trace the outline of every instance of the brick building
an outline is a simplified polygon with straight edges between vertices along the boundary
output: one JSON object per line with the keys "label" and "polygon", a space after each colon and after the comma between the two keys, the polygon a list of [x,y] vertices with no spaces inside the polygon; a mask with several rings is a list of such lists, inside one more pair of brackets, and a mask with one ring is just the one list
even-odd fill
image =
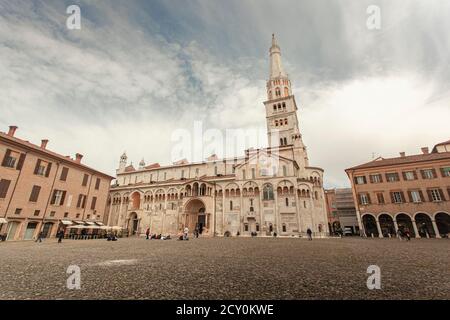
{"label": "brick building", "polygon": [[347,169],[346,172],[352,184],[353,196],[357,205],[357,216],[361,230],[368,236],[386,237],[395,234],[398,229],[409,229],[412,235],[416,237],[437,237],[448,236],[450,225],[450,140],[437,144],[430,153],[428,148],[422,148],[422,154],[406,156],[404,152],[400,152],[400,157],[392,158],[378,158],[370,162]]}
{"label": "brick building", "polygon": [[47,149],[48,140],[43,140],[40,146],[31,143],[15,137],[16,126],[10,126],[8,133],[0,132],[0,234],[6,235],[7,240],[29,240],[35,238],[41,230],[46,237],[54,236],[59,228],[77,223],[82,224],[102,224],[111,181],[112,177],[81,164],[82,155],[77,153],[75,159],[60,155]]}
{"label": "brick building", "polygon": [[357,218],[356,213],[356,207],[353,198],[352,188],[337,188],[325,190],[325,195],[327,206],[327,210],[329,226],[330,232],[335,233],[340,229],[349,228],[353,234],[359,234],[359,227]]}

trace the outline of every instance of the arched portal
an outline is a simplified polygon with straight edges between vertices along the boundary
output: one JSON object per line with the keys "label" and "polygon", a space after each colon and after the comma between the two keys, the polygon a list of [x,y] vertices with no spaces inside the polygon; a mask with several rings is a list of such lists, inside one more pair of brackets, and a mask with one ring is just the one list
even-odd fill
{"label": "arched portal", "polygon": [[386,214],[382,214],[378,217],[379,219],[379,221],[381,230],[383,237],[395,236],[395,228],[393,219],[390,215]]}
{"label": "arched portal", "polygon": [[183,228],[187,226],[189,230],[189,232],[193,232],[197,227],[199,229],[199,233],[202,233],[207,227],[209,230],[209,222],[207,216],[205,204],[201,200],[197,199],[192,199],[185,205],[184,214]]}
{"label": "arched portal", "polygon": [[448,235],[450,232],[450,215],[444,212],[440,212],[435,215],[435,219],[438,230],[440,235],[443,236],[448,236]]}
{"label": "arched portal", "polygon": [[414,228],[412,224],[412,221],[409,215],[401,213],[396,216],[396,219],[398,226],[399,229],[404,232],[408,230],[412,238],[416,236],[414,230]]}
{"label": "arched portal", "polygon": [[372,237],[377,237],[379,236],[378,229],[377,229],[375,217],[369,214],[365,214],[362,218],[366,234],[369,237],[374,236]]}
{"label": "arched portal", "polygon": [[426,214],[424,213],[419,213],[415,215],[415,220],[419,235],[419,236],[423,238],[434,237],[436,236],[433,227],[431,218]]}
{"label": "arched portal", "polygon": [[139,220],[137,214],[134,212],[132,212],[129,217],[128,228],[129,233],[130,235],[134,235],[137,234],[139,226]]}

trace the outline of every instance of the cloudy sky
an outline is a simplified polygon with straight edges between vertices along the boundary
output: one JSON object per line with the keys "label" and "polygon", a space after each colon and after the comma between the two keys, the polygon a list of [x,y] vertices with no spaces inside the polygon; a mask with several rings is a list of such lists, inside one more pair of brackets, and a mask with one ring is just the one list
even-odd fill
{"label": "cloudy sky", "polygon": [[[450,0],[345,1],[199,0],[60,1],[0,0],[0,130],[5,132],[11,123],[19,126],[17,136],[38,144],[43,137],[50,140],[48,148],[63,154],[83,153],[86,164],[112,174],[124,150],[135,165],[144,157],[147,163],[158,162],[165,164],[172,162],[173,132],[180,129],[193,130],[195,121],[201,121],[204,129],[265,128],[265,82],[268,76],[268,52],[272,32],[276,34],[282,50],[283,62],[291,78],[299,109],[300,126],[312,165],[324,167],[326,187],[337,187],[349,185],[344,169],[370,160],[375,156],[397,156],[399,151],[418,154],[419,148],[450,139]],[[81,30],[69,30],[66,26],[66,7],[76,3],[81,9]],[[381,9],[381,29],[369,30],[366,25],[368,5],[378,5]]]}

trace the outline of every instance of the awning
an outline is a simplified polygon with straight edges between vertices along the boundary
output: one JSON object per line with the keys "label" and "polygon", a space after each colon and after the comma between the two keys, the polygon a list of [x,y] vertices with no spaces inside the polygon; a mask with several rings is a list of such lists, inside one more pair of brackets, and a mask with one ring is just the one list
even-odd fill
{"label": "awning", "polygon": [[84,225],[85,223],[82,221],[72,221],[75,223],[80,225]]}
{"label": "awning", "polygon": [[0,218],[0,224],[3,224],[9,222],[4,218]]}
{"label": "awning", "polygon": [[74,226],[69,226],[66,228],[71,229],[100,229],[101,227],[94,225],[72,225]]}
{"label": "awning", "polygon": [[88,221],[84,222],[89,225],[91,225],[95,226],[95,222]]}
{"label": "awning", "polygon": [[105,225],[101,222],[95,222],[96,224],[100,226],[104,226]]}
{"label": "awning", "polygon": [[71,225],[74,223],[72,221],[68,220],[61,220],[61,223],[65,225]]}

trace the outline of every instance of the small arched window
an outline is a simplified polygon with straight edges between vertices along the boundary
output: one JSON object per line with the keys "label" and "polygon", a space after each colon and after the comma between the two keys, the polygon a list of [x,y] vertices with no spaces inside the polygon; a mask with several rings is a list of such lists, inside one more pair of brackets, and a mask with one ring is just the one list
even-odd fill
{"label": "small arched window", "polygon": [[257,223],[256,226],[256,231],[259,232],[260,230],[259,223]]}
{"label": "small arched window", "polygon": [[283,232],[287,232],[287,229],[286,224],[283,224],[282,226],[282,230]]}
{"label": "small arched window", "polygon": [[283,138],[280,138],[280,146],[283,146]]}
{"label": "small arched window", "polygon": [[285,198],[285,204],[287,208],[289,205],[289,198]]}
{"label": "small arched window", "polygon": [[287,145],[287,138],[283,138],[283,141],[284,145]]}
{"label": "small arched window", "polygon": [[230,210],[233,210],[233,203],[234,202],[230,201]]}
{"label": "small arched window", "polygon": [[278,120],[275,120],[275,126],[278,126]]}

